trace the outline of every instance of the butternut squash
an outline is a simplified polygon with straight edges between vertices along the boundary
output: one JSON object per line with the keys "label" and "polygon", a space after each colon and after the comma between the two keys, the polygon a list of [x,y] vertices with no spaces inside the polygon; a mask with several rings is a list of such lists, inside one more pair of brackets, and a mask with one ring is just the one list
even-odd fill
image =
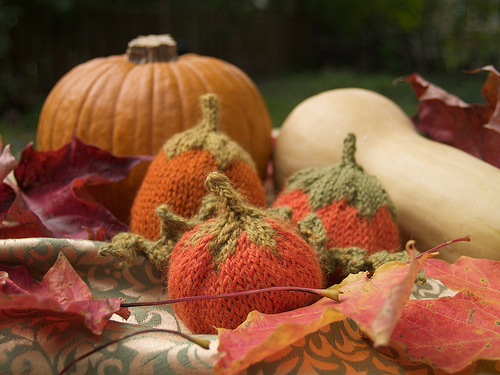
{"label": "butternut squash", "polygon": [[407,115],[391,100],[375,92],[357,88],[344,88],[327,91],[311,97],[299,104],[286,118],[276,140],[274,155],[274,176],[277,189],[282,189],[288,177],[302,168],[330,165],[340,161],[343,140],[350,131],[357,135],[357,161],[369,173],[376,176],[386,188],[396,205],[402,240],[415,239],[420,250],[426,250],[446,241],[467,235],[471,235],[471,242],[460,242],[440,249],[440,257],[452,263],[462,255],[478,258],[500,260],[500,169],[453,147],[430,140],[419,135]]}

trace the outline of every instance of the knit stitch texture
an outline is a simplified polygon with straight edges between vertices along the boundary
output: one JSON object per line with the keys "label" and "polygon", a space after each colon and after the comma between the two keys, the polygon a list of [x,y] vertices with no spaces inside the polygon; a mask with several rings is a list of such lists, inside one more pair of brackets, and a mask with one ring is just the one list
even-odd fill
{"label": "knit stitch texture", "polygon": [[[323,279],[322,272],[314,251],[291,226],[266,210],[247,205],[224,175],[214,172],[207,179],[207,186],[217,199],[218,209],[216,217],[200,225],[183,235],[173,251],[168,268],[164,270],[164,274],[168,274],[168,292],[170,298],[176,298],[199,295],[228,293],[277,286],[300,286],[314,288],[321,287]],[[305,306],[315,301],[317,297],[305,293],[291,292],[269,292],[240,297],[180,303],[174,305],[175,312],[193,333],[216,333],[214,327],[233,329],[243,322],[251,310],[257,310],[263,313],[278,313]]]}
{"label": "knit stitch texture", "polygon": [[250,155],[227,135],[218,130],[219,122],[219,104],[215,94],[206,94],[200,98],[203,114],[203,120],[197,126],[175,135],[168,140],[151,164],[136,196],[131,212],[131,231],[151,239],[158,239],[160,226],[160,222],[155,212],[157,207],[161,204],[168,204],[171,210],[184,217],[189,218],[196,214],[200,207],[203,197],[208,194],[204,186],[205,179],[210,172],[217,171],[224,172],[251,204],[265,206],[266,200],[263,186]]}
{"label": "knit stitch texture", "polygon": [[[287,206],[292,209],[292,222],[300,227],[302,232],[317,240],[318,236],[310,233],[324,227],[326,242],[320,251],[329,251],[334,248],[338,249],[355,247],[363,250],[367,256],[375,252],[383,250],[394,252],[399,248],[399,234],[396,209],[389,195],[380,182],[375,176],[367,174],[355,159],[355,135],[351,133],[345,138],[342,158],[340,164],[324,167],[315,167],[302,170],[290,177],[285,188],[278,196],[277,200],[273,203],[273,207]],[[327,255],[321,252],[318,256],[321,262],[326,262]],[[316,215],[317,220],[305,219],[311,212]]]}

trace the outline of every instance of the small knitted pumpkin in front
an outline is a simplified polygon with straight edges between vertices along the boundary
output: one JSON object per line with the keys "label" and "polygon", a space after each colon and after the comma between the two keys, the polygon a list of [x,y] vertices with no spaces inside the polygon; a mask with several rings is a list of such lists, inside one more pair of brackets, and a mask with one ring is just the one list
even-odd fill
{"label": "small knitted pumpkin in front", "polygon": [[[380,251],[397,252],[399,245],[399,234],[395,207],[387,192],[377,178],[366,173],[360,165],[355,161],[355,135],[351,133],[345,138],[342,158],[340,164],[331,166],[307,168],[296,173],[288,179],[285,189],[278,196],[272,207],[288,206],[293,209],[292,222],[298,225],[302,232],[315,232],[316,240],[323,229],[324,237],[323,249],[341,249],[347,257],[360,252],[367,256]],[[328,263],[331,254],[319,254],[320,261]],[[336,265],[326,265],[330,272],[334,272]],[[344,271],[336,281],[350,273]]]}
{"label": "small knitted pumpkin in front", "polygon": [[[277,286],[298,286],[314,288],[321,288],[323,279],[321,269],[314,251],[300,236],[294,228],[266,210],[246,204],[240,195],[236,192],[228,178],[221,173],[213,172],[206,179],[206,187],[216,198],[217,213],[214,219],[208,220],[183,235],[170,256],[170,263],[164,265],[164,275],[168,273],[168,293],[170,298],[177,298],[189,296],[221,294]],[[250,312],[254,310],[269,314],[287,311],[305,306],[315,301],[316,297],[306,293],[273,291],[246,296],[221,299],[183,302],[174,305],[175,312],[193,333],[216,333],[215,327],[233,329],[242,323]]]}
{"label": "small knitted pumpkin in front", "polygon": [[199,209],[203,198],[207,193],[203,182],[209,173],[217,170],[225,173],[245,197],[254,205],[265,206],[266,200],[263,185],[256,171],[253,160],[247,152],[225,134],[218,130],[220,119],[219,103],[215,94],[207,94],[200,97],[203,115],[201,123],[194,127],[175,135],[168,140],[151,164],[137,194],[132,207],[130,225],[132,232],[139,234],[151,239],[158,238],[160,230],[160,221],[156,214],[156,208],[161,204],[166,203],[177,214],[186,218],[192,217]]}

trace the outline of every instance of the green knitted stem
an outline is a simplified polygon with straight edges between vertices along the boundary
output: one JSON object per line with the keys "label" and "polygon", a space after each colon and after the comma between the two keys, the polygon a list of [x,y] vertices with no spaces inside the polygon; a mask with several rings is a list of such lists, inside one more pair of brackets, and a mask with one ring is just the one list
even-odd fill
{"label": "green knitted stem", "polygon": [[324,269],[325,269],[329,272],[334,271],[329,264],[327,257],[328,252],[327,247],[328,238],[327,233],[320,218],[314,213],[309,213],[305,218],[297,222],[297,226],[301,235],[316,253],[318,260]]}
{"label": "green knitted stem", "polygon": [[149,253],[154,252],[155,243],[139,235],[125,232],[126,233],[120,233],[113,237],[111,243],[106,243],[100,246],[98,253],[101,256],[111,256],[123,260],[120,264],[124,267],[131,266],[136,259],[138,254],[142,253],[149,257]]}
{"label": "green knitted stem", "polygon": [[383,250],[372,254],[368,257],[368,261],[371,265],[371,269],[375,270],[382,265],[388,262],[394,261],[398,261],[405,262],[409,260],[409,256],[407,251],[405,250],[394,253],[390,253],[385,250]]}
{"label": "green knitted stem", "polygon": [[208,191],[213,194],[217,202],[217,214],[214,220],[206,222],[202,225],[197,230],[186,243],[186,246],[195,244],[207,237],[213,235],[214,237],[210,240],[209,249],[214,259],[215,270],[221,262],[224,262],[228,255],[234,254],[238,242],[243,232],[245,232],[251,242],[256,245],[268,249],[273,255],[278,256],[276,249],[277,244],[275,238],[276,232],[269,223],[265,222],[265,218],[271,216],[262,210],[245,203],[244,199],[233,186],[229,180],[224,174],[217,172],[213,172],[208,175],[205,184]]}
{"label": "green knitted stem", "polygon": [[340,167],[344,167],[349,166],[353,168],[358,170],[363,171],[362,167],[358,165],[355,158],[356,146],[356,138],[353,133],[349,133],[344,140],[343,152],[341,158]]}
{"label": "green knitted stem", "polygon": [[213,155],[220,169],[224,170],[228,164],[236,160],[240,160],[250,165],[255,169],[255,165],[250,155],[238,144],[223,132],[219,131],[220,119],[220,111],[218,99],[215,94],[210,93],[201,96],[200,100],[203,116],[201,122],[196,126],[174,135],[164,144],[163,150],[168,160],[190,150],[197,149],[204,150]]}
{"label": "green knitted stem", "polygon": [[334,272],[340,268],[343,274],[347,275],[351,273],[355,274],[370,269],[369,265],[366,259],[366,250],[358,247],[350,247],[346,248],[330,248],[327,253],[326,257],[327,271]]}
{"label": "green knitted stem", "polygon": [[[142,253],[161,271],[165,269],[165,265],[169,263],[170,257],[177,243],[183,234],[200,223],[200,216],[196,216],[192,219],[186,219],[173,213],[166,204],[158,206],[156,211],[161,220],[160,227],[160,239],[155,242],[151,241],[140,235],[126,232],[117,234],[110,243],[106,243],[101,246],[98,253],[102,256],[111,256],[122,259],[121,266],[131,266],[135,260],[138,254]],[[211,211],[207,210],[203,215],[209,215]]]}
{"label": "green knitted stem", "polygon": [[372,218],[381,207],[387,206],[392,217],[396,221],[396,209],[387,192],[376,177],[367,174],[355,160],[356,140],[354,133],[349,133],[344,141],[344,147],[341,162],[337,165],[325,167],[315,167],[302,170],[290,177],[287,183],[287,191],[296,190],[304,190],[309,198],[309,203],[313,211],[323,208],[331,204],[335,201],[339,202],[345,198],[346,203],[357,208],[360,216],[368,219]]}
{"label": "green knitted stem", "polygon": [[292,223],[293,209],[288,206],[278,206],[276,207],[272,207],[267,209],[267,213],[268,212],[270,216],[275,217],[280,219],[284,222],[290,224]]}

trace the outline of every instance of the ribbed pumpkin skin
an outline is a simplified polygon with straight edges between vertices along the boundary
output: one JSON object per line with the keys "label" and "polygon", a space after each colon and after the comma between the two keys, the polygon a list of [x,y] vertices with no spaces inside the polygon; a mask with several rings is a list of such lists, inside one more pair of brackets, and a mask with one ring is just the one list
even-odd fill
{"label": "ribbed pumpkin skin", "polygon": [[[42,151],[57,149],[70,142],[75,134],[85,142],[93,144],[118,156],[141,155],[156,155],[166,141],[174,134],[196,125],[201,116],[198,97],[209,92],[217,94],[222,107],[220,129],[236,141],[252,156],[260,176],[264,178],[271,151],[271,120],[265,104],[256,86],[246,74],[233,65],[219,59],[193,54],[184,54],[174,61],[138,64],[128,61],[127,54],[93,59],[74,68],[61,78],[47,97],[40,115],[37,134],[37,148]],[[131,204],[147,168],[147,162],[134,169],[126,180],[114,184],[97,198],[121,220],[128,223]]]}

